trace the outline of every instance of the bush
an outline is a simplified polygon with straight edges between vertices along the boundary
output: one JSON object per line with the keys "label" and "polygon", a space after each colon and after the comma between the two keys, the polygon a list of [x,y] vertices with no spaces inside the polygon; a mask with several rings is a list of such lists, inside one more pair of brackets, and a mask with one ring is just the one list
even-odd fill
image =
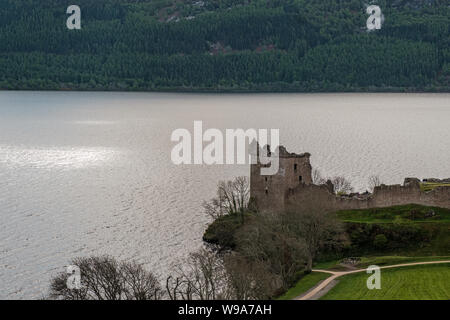
{"label": "bush", "polygon": [[228,214],[217,219],[209,225],[203,236],[203,241],[210,244],[218,245],[222,249],[234,249],[236,245],[235,239],[235,235],[238,229],[242,226],[241,222],[241,218],[239,214]]}
{"label": "bush", "polygon": [[375,247],[379,249],[385,249],[388,241],[385,235],[383,234],[379,234],[377,235],[376,235],[374,240],[373,243]]}
{"label": "bush", "polygon": [[[406,223],[362,223],[348,222],[345,223],[346,231],[350,236],[351,242],[351,249],[345,254],[350,255],[357,255],[372,254],[381,249],[388,249],[394,251],[403,251],[406,249],[411,249],[428,245],[432,238],[432,232],[420,224]],[[386,243],[383,244],[381,235],[387,239]],[[377,235],[379,240],[375,242]],[[375,243],[379,243],[380,247],[375,244]]]}

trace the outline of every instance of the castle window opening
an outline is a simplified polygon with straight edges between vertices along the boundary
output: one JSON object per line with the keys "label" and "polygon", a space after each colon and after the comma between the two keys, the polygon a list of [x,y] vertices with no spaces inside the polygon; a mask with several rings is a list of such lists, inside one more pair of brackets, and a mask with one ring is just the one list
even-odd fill
{"label": "castle window opening", "polygon": [[299,176],[299,182],[302,182],[302,176]]}
{"label": "castle window opening", "polygon": [[294,164],[294,170],[296,173],[297,169],[297,164]]}

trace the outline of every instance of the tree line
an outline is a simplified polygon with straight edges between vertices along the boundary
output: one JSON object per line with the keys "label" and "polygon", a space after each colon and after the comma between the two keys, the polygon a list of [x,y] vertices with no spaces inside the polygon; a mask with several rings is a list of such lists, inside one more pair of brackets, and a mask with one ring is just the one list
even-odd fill
{"label": "tree line", "polygon": [[[448,90],[450,62],[450,10],[444,1],[433,1],[428,6],[419,1],[379,1],[386,19],[381,30],[369,33],[364,28],[366,18],[364,1],[354,0],[307,1],[303,0],[277,1],[205,1],[203,6],[195,5],[195,1],[176,2],[169,0],[154,1],[80,0],[78,5],[82,8],[82,30],[68,30],[65,25],[66,4],[55,0],[42,2],[35,0],[24,1],[4,0],[0,5],[0,89],[44,89],[121,90],[195,90],[336,91],[359,90]],[[178,19],[169,22],[160,19],[163,13]]]}

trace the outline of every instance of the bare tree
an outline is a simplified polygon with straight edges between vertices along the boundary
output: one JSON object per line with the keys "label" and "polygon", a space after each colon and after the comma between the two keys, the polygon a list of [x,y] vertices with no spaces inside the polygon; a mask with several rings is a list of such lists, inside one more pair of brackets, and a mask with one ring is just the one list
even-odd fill
{"label": "bare tree", "polygon": [[193,300],[193,294],[191,289],[190,282],[185,280],[183,274],[175,277],[169,275],[166,280],[166,292],[170,300]]}
{"label": "bare tree", "polygon": [[203,206],[205,213],[214,219],[214,220],[226,214],[240,214],[243,222],[244,218],[244,214],[248,208],[250,197],[250,188],[249,179],[244,176],[235,178],[233,181],[219,181],[218,187],[217,196],[208,202],[204,202]]}
{"label": "bare tree", "polygon": [[265,264],[270,272],[278,278],[279,288],[288,289],[292,284],[295,279],[296,273],[304,268],[304,262],[306,258],[304,242],[294,236],[283,222],[280,215],[264,213],[257,216],[251,222],[244,225],[238,232],[236,236],[237,246],[238,251],[251,262]]}
{"label": "bare tree", "polygon": [[227,214],[228,212],[226,209],[225,205],[224,200],[219,197],[211,199],[209,202],[205,201],[204,201],[202,205],[204,210],[206,214],[212,218],[212,220],[216,220],[221,217]]}
{"label": "bare tree", "polygon": [[379,175],[373,175],[369,177],[369,183],[368,181],[369,186],[369,190],[372,192],[374,191],[375,187],[380,186],[382,184]]}
{"label": "bare tree", "polygon": [[337,176],[332,179],[333,186],[334,184],[334,189],[337,194],[345,194],[353,192],[353,188],[350,181],[348,181],[345,177],[339,176]]}
{"label": "bare tree", "polygon": [[271,273],[267,265],[259,261],[251,261],[239,253],[234,253],[226,256],[225,259],[225,265],[227,273],[228,285],[232,294],[232,299],[239,300],[266,300],[272,298],[274,292],[279,288],[276,276]]}
{"label": "bare tree", "polygon": [[175,278],[169,277],[166,282],[167,293],[170,299],[177,300],[209,300],[228,299],[230,295],[227,284],[227,276],[222,257],[211,251],[203,248],[190,254],[188,258],[181,264],[177,268],[175,272]]}
{"label": "bare tree", "polygon": [[320,185],[327,183],[325,177],[324,179],[320,171],[316,168],[312,170],[312,180],[313,184]]}
{"label": "bare tree", "polygon": [[144,270],[141,265],[131,262],[119,262],[113,258],[108,256],[99,256],[101,257],[76,258],[71,261],[71,265],[74,265],[80,268],[81,278],[81,288],[77,289],[68,289],[67,282],[69,275],[66,273],[60,273],[51,280],[49,297],[53,299],[74,300],[156,300],[161,298],[162,291],[156,277],[151,273]]}
{"label": "bare tree", "polygon": [[271,273],[266,264],[256,261],[251,261],[240,254],[235,252],[222,255],[217,254],[212,251],[205,249],[201,249],[189,255],[187,260],[177,266],[175,272],[175,276],[169,276],[166,281],[167,296],[172,300],[214,300],[218,299],[225,300],[231,299],[236,300],[244,300],[267,299],[271,298],[275,289],[279,288],[279,283],[276,276]]}
{"label": "bare tree", "polygon": [[288,213],[284,215],[284,223],[289,227],[289,232],[295,235],[298,239],[302,239],[305,245],[307,258],[306,265],[306,271],[311,272],[313,263],[322,249],[337,249],[341,247],[345,241],[342,237],[343,226],[333,213],[328,213],[324,210],[318,209],[315,210],[294,212]]}
{"label": "bare tree", "polygon": [[134,262],[122,262],[121,265],[121,274],[123,278],[124,294],[126,300],[157,300],[162,298],[162,289],[156,277],[152,274],[147,271],[140,265]]}

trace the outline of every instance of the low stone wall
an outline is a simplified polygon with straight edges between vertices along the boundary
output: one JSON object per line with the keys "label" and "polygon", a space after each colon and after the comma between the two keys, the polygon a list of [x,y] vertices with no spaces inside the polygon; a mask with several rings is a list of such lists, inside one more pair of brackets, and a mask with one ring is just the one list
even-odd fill
{"label": "low stone wall", "polygon": [[385,207],[397,205],[416,204],[442,207],[450,209],[450,187],[438,187],[431,191],[425,192],[421,191],[419,183],[415,181],[406,183],[406,179],[404,185],[392,185],[388,186],[384,185],[375,188],[374,193],[361,196],[348,197],[344,196],[338,196],[330,192],[326,185],[312,185],[302,184],[293,189],[289,189],[285,194],[284,208],[279,208],[283,211],[313,210],[322,209],[320,210],[332,211],[356,209],[363,209],[379,207]]}

